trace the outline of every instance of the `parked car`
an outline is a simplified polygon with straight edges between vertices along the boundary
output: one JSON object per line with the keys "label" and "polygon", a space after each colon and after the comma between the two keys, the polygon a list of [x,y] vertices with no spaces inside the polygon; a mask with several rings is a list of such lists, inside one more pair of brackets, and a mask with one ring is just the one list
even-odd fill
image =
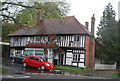
{"label": "parked car", "polygon": [[10,56],[11,62],[13,63],[17,62],[18,63],[22,63],[23,58],[28,55],[24,54],[17,54],[14,56]]}
{"label": "parked car", "polygon": [[33,56],[29,55],[30,56],[26,56],[22,61],[23,67],[27,68],[25,67],[30,66],[35,67],[41,70],[46,70],[46,69],[50,70],[53,69],[53,64],[49,62],[43,61],[45,60],[41,57],[37,56]]}

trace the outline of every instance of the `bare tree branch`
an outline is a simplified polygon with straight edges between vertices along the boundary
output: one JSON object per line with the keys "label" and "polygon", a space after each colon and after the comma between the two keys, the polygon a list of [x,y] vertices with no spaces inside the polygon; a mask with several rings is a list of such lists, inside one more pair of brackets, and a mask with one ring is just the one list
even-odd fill
{"label": "bare tree branch", "polygon": [[9,2],[2,2],[3,5],[8,4],[20,6],[27,8],[32,8],[34,7],[24,5],[19,3],[15,3]]}

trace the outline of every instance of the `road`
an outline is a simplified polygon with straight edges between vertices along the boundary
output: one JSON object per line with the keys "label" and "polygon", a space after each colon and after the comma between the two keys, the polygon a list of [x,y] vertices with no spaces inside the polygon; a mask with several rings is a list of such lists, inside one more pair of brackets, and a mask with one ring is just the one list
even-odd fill
{"label": "road", "polygon": [[21,64],[14,63],[16,64],[9,62],[11,61],[7,62],[3,61],[3,67],[7,68],[11,71],[9,73],[5,74],[3,74],[2,78],[9,78],[13,79],[11,78],[18,79],[24,79],[22,78],[29,79],[110,79],[112,78],[105,77],[93,76],[89,74],[90,75],[84,75],[79,73],[63,72],[59,70],[47,71],[42,71],[42,72],[35,68],[23,68]]}

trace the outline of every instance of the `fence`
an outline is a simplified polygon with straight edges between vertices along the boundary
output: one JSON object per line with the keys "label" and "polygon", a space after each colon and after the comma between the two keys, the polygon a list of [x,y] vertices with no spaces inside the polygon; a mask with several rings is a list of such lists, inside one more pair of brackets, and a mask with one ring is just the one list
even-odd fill
{"label": "fence", "polygon": [[95,69],[116,69],[116,65],[117,65],[115,61],[115,64],[110,65],[108,64],[95,64]]}

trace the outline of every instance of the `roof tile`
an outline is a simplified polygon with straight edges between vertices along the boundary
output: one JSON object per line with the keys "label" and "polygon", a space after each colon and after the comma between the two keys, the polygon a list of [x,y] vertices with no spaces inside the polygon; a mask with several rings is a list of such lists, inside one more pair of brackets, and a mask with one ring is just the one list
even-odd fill
{"label": "roof tile", "polygon": [[90,35],[90,32],[86,29],[85,28],[82,24],[78,22],[76,18],[74,16],[70,16],[68,17],[63,17],[62,19],[58,18],[53,18],[43,19],[43,20],[39,25],[35,25],[30,28],[28,31],[28,29],[24,30],[26,29],[20,29],[11,34],[7,35],[10,36],[16,36],[31,35],[36,35],[51,34],[86,34]]}

